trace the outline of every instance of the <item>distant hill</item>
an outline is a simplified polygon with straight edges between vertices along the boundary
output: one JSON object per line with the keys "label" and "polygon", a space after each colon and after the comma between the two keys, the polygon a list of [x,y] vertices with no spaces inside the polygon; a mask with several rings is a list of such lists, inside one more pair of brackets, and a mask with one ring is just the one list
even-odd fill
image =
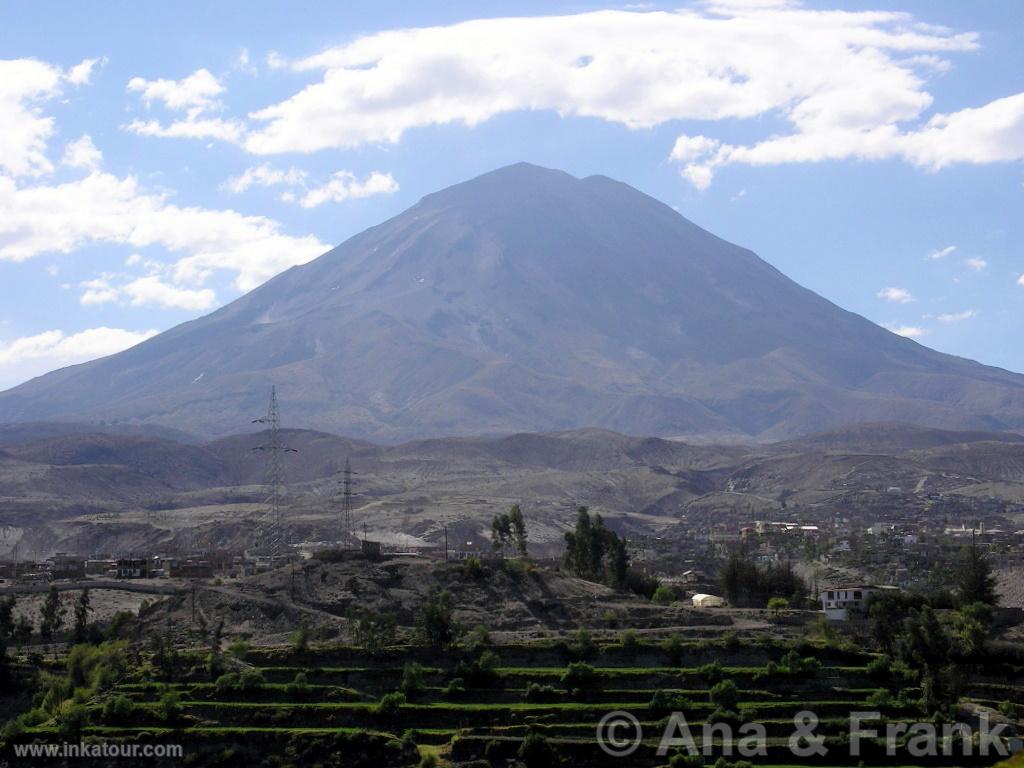
{"label": "distant hill", "polygon": [[206,317],[183,324],[117,355],[53,372],[0,394],[0,422],[76,421],[163,425],[210,437],[233,434],[265,410],[270,385],[277,384],[286,424],[390,443],[449,435],[491,435],[598,427],[636,435],[776,440],[866,421],[899,421],[930,427],[995,431],[1024,429],[1024,376],[933,351],[842,309],[790,280],[750,251],[717,238],[651,197],[602,175],[579,179],[562,172],[519,163],[427,196],[407,211],[352,238],[308,265],[293,268]]}

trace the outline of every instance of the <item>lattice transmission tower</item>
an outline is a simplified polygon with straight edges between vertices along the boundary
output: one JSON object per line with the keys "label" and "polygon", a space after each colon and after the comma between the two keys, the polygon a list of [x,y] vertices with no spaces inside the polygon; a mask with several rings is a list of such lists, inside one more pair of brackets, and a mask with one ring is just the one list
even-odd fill
{"label": "lattice transmission tower", "polygon": [[266,426],[267,440],[264,444],[254,447],[254,451],[264,452],[266,456],[265,484],[267,492],[265,504],[270,508],[260,528],[259,545],[273,558],[279,558],[285,553],[289,545],[287,524],[282,512],[283,480],[282,453],[297,453],[296,449],[282,445],[280,433],[280,415],[276,392],[276,387],[272,387],[267,415],[263,418],[252,420],[254,424],[262,424]]}
{"label": "lattice transmission tower", "polygon": [[355,487],[354,473],[351,468],[350,458],[346,458],[345,467],[342,474],[340,517],[340,540],[343,546],[354,546],[357,539],[354,526],[353,511],[354,485]]}

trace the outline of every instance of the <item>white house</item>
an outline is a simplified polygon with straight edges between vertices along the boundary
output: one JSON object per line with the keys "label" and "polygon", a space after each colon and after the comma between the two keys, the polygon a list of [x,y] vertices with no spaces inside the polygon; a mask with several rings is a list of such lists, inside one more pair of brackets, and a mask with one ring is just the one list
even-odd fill
{"label": "white house", "polygon": [[696,608],[710,608],[723,607],[725,603],[724,599],[718,596],[703,593],[699,593],[692,596],[692,605]]}
{"label": "white house", "polygon": [[866,610],[868,598],[877,591],[897,589],[893,587],[882,587],[871,585],[856,585],[852,586],[839,586],[830,588],[821,592],[820,597],[823,611],[827,619],[843,621],[847,620],[853,615],[863,615]]}

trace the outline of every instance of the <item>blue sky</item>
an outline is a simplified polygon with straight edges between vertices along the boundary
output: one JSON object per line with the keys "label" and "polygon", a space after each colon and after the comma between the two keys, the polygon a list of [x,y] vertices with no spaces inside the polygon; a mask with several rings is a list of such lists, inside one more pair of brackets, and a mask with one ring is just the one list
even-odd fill
{"label": "blue sky", "polygon": [[720,0],[690,4],[500,3],[187,3],[4,3],[0,14],[0,288],[0,389],[63,365],[110,353],[222,305],[269,277],[404,209],[430,191],[522,159],[584,176],[598,172],[629,182],[724,238],[750,248],[794,279],[840,305],[937,349],[1024,372],[1024,164],[1024,4],[1000,1],[787,3],[782,0]]}

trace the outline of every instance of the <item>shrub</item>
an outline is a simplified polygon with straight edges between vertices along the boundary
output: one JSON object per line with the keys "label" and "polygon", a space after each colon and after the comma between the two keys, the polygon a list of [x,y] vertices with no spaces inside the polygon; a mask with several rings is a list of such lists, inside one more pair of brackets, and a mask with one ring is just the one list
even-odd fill
{"label": "shrub", "polygon": [[251,647],[249,642],[241,638],[236,638],[228,647],[228,651],[231,655],[240,660],[245,658]]}
{"label": "shrub", "polygon": [[395,691],[382,696],[375,709],[376,713],[381,715],[390,716],[396,714],[402,706],[406,704],[406,695],[398,691]]}
{"label": "shrub", "polygon": [[467,634],[465,640],[466,647],[472,650],[478,650],[482,647],[492,645],[492,640],[489,634],[488,628],[482,624],[476,624]]}
{"label": "shrub", "polygon": [[261,671],[255,669],[248,670],[241,674],[239,681],[239,689],[245,691],[252,691],[261,689],[264,684],[264,678]]}
{"label": "shrub", "polygon": [[673,634],[662,642],[662,649],[667,655],[672,666],[678,666],[681,662],[684,645],[681,637],[677,634]]}
{"label": "shrub", "polygon": [[496,669],[501,660],[495,652],[488,650],[482,653],[477,659],[469,663],[461,661],[456,665],[455,676],[463,679],[466,686],[473,688],[482,688],[490,686],[496,681],[498,676]]}
{"label": "shrub", "polygon": [[297,652],[302,653],[308,649],[309,641],[309,629],[303,624],[298,627],[292,634],[291,639],[293,649]]}
{"label": "shrub", "polygon": [[443,697],[448,699],[457,698],[466,692],[466,687],[464,679],[460,677],[455,677],[448,682],[442,693]]}
{"label": "shrub", "polygon": [[666,585],[660,585],[654,592],[651,598],[651,601],[659,605],[668,605],[674,602],[677,598],[675,591],[670,587]]}
{"label": "shrub", "polygon": [[132,701],[123,695],[119,695],[107,700],[103,709],[103,718],[104,722],[112,724],[124,724],[130,721],[134,711],[134,705]]}
{"label": "shrub", "polygon": [[485,574],[485,571],[479,559],[475,557],[468,557],[463,564],[463,572],[466,577],[473,580],[478,580],[483,578]]}
{"label": "shrub", "polygon": [[735,683],[731,680],[724,680],[712,687],[709,693],[711,703],[722,709],[729,710],[735,710],[739,700],[739,692]]}
{"label": "shrub", "polygon": [[590,632],[584,628],[580,628],[576,634],[574,641],[570,649],[574,656],[579,659],[586,659],[592,657],[597,651],[597,647]]}
{"label": "shrub", "polygon": [[559,699],[559,691],[550,685],[543,685],[536,683],[530,683],[525,692],[524,699],[529,702],[551,702]]}
{"label": "shrub", "polygon": [[720,641],[723,648],[729,650],[737,650],[741,645],[738,634],[735,630],[728,630],[722,633]]}
{"label": "shrub", "polygon": [[310,690],[307,676],[305,672],[299,671],[291,682],[286,687],[286,692],[289,696],[298,697],[302,697],[308,694]]}
{"label": "shrub", "polygon": [[625,649],[634,650],[638,649],[641,645],[639,637],[635,630],[630,629],[621,634],[620,645]]}
{"label": "shrub", "polygon": [[159,719],[166,723],[171,724],[177,721],[180,716],[181,709],[178,696],[176,692],[169,690],[165,690],[161,695],[157,707],[157,712]]}
{"label": "shrub", "polygon": [[401,682],[399,688],[406,696],[412,696],[423,691],[425,687],[424,678],[424,674],[422,666],[416,663],[406,663],[404,667]]}
{"label": "shrub", "polygon": [[436,768],[439,764],[436,755],[429,753],[423,755],[418,765],[418,768]]}
{"label": "shrub", "polygon": [[668,764],[668,768],[703,768],[704,764],[704,757],[700,754],[690,754],[678,752],[670,757]]}
{"label": "shrub", "polygon": [[879,680],[886,680],[890,678],[893,671],[890,657],[883,655],[872,660],[867,666],[867,673],[872,679]]}
{"label": "shrub", "polygon": [[597,674],[593,667],[584,662],[574,662],[569,665],[566,671],[562,676],[560,682],[567,690],[572,690],[584,688],[591,686],[597,680]]}
{"label": "shrub", "polygon": [[692,705],[688,699],[680,694],[673,693],[658,689],[653,694],[648,706],[651,711],[659,713],[663,712],[682,711],[689,709]]}
{"label": "shrub", "polygon": [[217,678],[214,684],[216,692],[221,695],[228,694],[240,688],[240,676],[236,673],[226,673]]}
{"label": "shrub", "polygon": [[696,673],[709,682],[713,682],[721,679],[724,675],[724,671],[720,662],[716,661],[701,666],[697,668]]}
{"label": "shrub", "polygon": [[551,768],[560,764],[560,758],[554,746],[550,744],[545,736],[537,730],[532,730],[526,736],[521,743],[517,753],[519,760],[528,768]]}
{"label": "shrub", "polygon": [[880,688],[871,693],[868,698],[867,701],[870,706],[883,707],[890,706],[892,703],[892,696],[888,690],[883,688]]}

